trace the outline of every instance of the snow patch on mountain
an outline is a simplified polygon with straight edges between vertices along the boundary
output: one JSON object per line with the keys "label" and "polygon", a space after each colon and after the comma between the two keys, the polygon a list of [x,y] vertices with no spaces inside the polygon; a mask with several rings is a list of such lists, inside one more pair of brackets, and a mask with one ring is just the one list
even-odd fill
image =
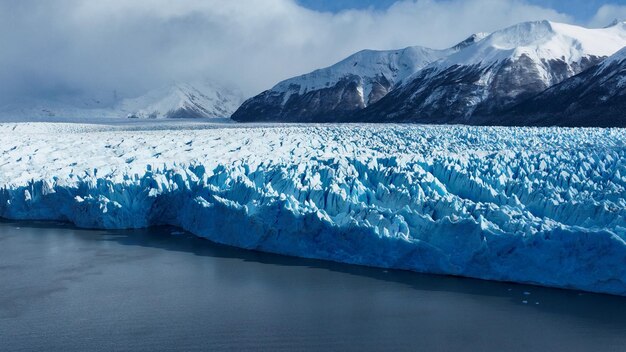
{"label": "snow patch on mountain", "polygon": [[437,50],[416,46],[398,50],[382,51],[364,50],[357,53],[332,66],[322,69],[278,83],[271,91],[286,93],[285,101],[293,94],[303,95],[309,92],[332,87],[342,80],[348,77],[356,77],[359,81],[358,89],[362,89],[364,104],[370,104],[370,94],[377,79],[383,78],[392,86],[403,79],[429,64],[449,54],[451,50]]}
{"label": "snow patch on mountain", "polygon": [[618,88],[622,88],[626,87],[626,47],[617,53],[609,58],[606,63],[607,64],[603,63],[603,68],[607,67],[612,64],[621,66],[623,68],[617,74],[621,75],[619,81],[616,87]]}
{"label": "snow patch on mountain", "polygon": [[449,49],[439,50],[418,46],[413,46],[398,50],[364,50],[354,54],[334,65],[283,81],[274,86],[271,90],[280,93],[286,93],[284,98],[286,102],[292,94],[304,95],[309,92],[332,87],[342,80],[351,77],[357,77],[359,81],[358,89],[362,92],[364,106],[374,103],[370,99],[373,87],[382,77],[392,87],[406,78],[430,64],[477,43],[490,34],[481,32],[474,34],[458,44]]}
{"label": "snow patch on mountain", "polygon": [[456,126],[296,126],[186,125],[165,129],[123,126],[30,123],[26,124],[0,124],[0,216],[7,218],[61,220],[92,228],[133,228],[168,224],[180,227],[217,242],[262,251],[366,265],[544,285],[626,295],[626,130],[594,129],[571,129],[483,128]]}
{"label": "snow patch on mountain", "polygon": [[626,23],[620,22],[606,28],[594,29],[547,21],[524,22],[489,34],[479,33],[449,49],[441,50],[412,47],[397,51],[362,51],[333,66],[284,81],[244,103],[232,116],[234,120],[242,122],[265,121],[306,122],[408,122],[429,123],[508,124],[499,117],[514,106],[596,65],[626,46]]}
{"label": "snow patch on mountain", "polygon": [[613,64],[619,64],[625,61],[626,61],[626,46],[619,51],[610,57],[608,58],[601,64],[603,67],[607,67]]}
{"label": "snow patch on mountain", "polygon": [[450,56],[441,61],[440,66],[445,67],[453,65],[472,65],[479,64],[485,66],[508,59],[515,59],[525,56],[536,62],[559,60],[571,64],[589,56],[604,57],[612,55],[626,45],[626,23],[619,23],[611,27],[596,29],[591,29],[578,26],[548,21],[538,21],[522,23],[493,33],[482,40],[477,44]]}
{"label": "snow patch on mountain", "polygon": [[359,52],[332,66],[281,82],[272,88],[244,102],[232,116],[233,120],[243,122],[260,121],[326,122],[341,121],[355,112],[374,105],[397,87],[401,81],[428,65],[450,54],[474,44],[483,38],[485,34],[475,34],[452,48],[441,50],[437,50],[420,47],[410,47],[400,50],[377,51],[367,50]]}
{"label": "snow patch on mountain", "polygon": [[[478,42],[429,65],[406,79],[401,84],[379,101],[346,119],[369,121],[399,121],[406,122],[484,124],[507,125],[511,123],[504,116],[507,111],[556,85],[593,67],[626,46],[626,23],[620,23],[604,29],[591,29],[546,21],[522,23],[493,33]],[[524,119],[516,118],[515,124],[525,124]],[[610,121],[605,118],[600,126],[606,126]]]}
{"label": "snow patch on mountain", "polygon": [[217,86],[208,82],[192,83],[178,83],[152,91],[147,94],[137,98],[124,100],[116,109],[128,117],[145,118],[173,118],[177,117],[188,118],[213,118],[218,117],[227,118],[236,110],[243,101],[242,95],[236,91]]}
{"label": "snow patch on mountain", "polygon": [[507,114],[506,120],[512,124],[529,123],[540,125],[583,126],[603,126],[626,127],[626,47],[611,57],[575,76],[568,79],[513,107]]}
{"label": "snow patch on mountain", "polygon": [[491,33],[484,32],[480,32],[472,35],[463,41],[453,47],[454,50],[461,50],[478,42],[487,37]]}

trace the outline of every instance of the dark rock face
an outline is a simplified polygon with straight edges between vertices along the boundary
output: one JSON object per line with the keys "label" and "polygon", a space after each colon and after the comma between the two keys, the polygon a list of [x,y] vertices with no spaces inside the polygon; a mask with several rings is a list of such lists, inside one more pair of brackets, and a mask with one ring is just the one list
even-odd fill
{"label": "dark rock face", "polygon": [[243,122],[248,121],[326,122],[353,120],[355,113],[371,105],[375,105],[396,88],[401,81],[434,62],[453,53],[472,46],[484,38],[486,34],[476,34],[449,49],[437,50],[420,47],[409,47],[399,50],[363,50],[329,67],[321,69],[281,82],[273,88],[245,102],[232,116],[234,120]]}
{"label": "dark rock face", "polygon": [[479,86],[476,84],[486,71],[477,66],[454,66],[440,72],[433,69],[427,69],[422,71],[408,83],[391,92],[377,103],[354,115],[352,119],[356,121],[385,122],[410,122],[431,123],[440,122],[441,116],[445,116],[448,122],[461,122],[465,120],[468,114],[468,106],[472,100],[478,99]]}
{"label": "dark rock face", "polygon": [[571,126],[620,127],[626,127],[626,61],[614,62],[608,65],[598,65],[547,90],[511,108],[502,116],[507,125]]}
{"label": "dark rock face", "polygon": [[487,98],[481,102],[473,114],[476,121],[472,124],[492,124],[499,125],[508,123],[502,113],[520,103],[573,76],[602,61],[601,57],[585,57],[579,62],[571,64],[558,60],[542,61],[541,66],[547,75],[547,81],[542,76],[544,75],[536,64],[526,56],[522,55],[519,60],[506,62],[495,72],[493,80],[487,90]]}
{"label": "dark rock face", "polygon": [[453,47],[454,50],[458,51],[470,46],[476,43],[489,34],[487,33],[477,33],[479,34],[474,34],[464,40]]}
{"label": "dark rock face", "polygon": [[[396,51],[380,51],[364,50],[332,66],[281,82],[272,89],[246,102],[232,117],[238,121],[355,122],[403,122],[447,124],[456,123],[477,125],[548,124],[550,116],[557,113],[569,124],[587,124],[590,120],[579,116],[589,116],[585,112],[591,105],[594,112],[617,116],[623,100],[622,95],[617,93],[626,83],[621,70],[616,73],[620,78],[613,80],[607,78],[597,82],[600,69],[595,74],[583,75],[594,68],[626,57],[626,47],[605,62],[605,55],[618,50],[625,42],[626,22],[618,22],[605,29],[591,29],[547,21],[535,21],[521,23],[490,34],[478,33],[449,49],[437,50],[420,47],[411,47]],[[611,124],[616,120],[601,121],[596,117],[597,124]],[[582,84],[569,79],[580,74]]]}
{"label": "dark rock face", "polygon": [[187,119],[202,118],[206,118],[207,111],[201,108],[191,107],[185,107],[169,111],[166,116],[168,118]]}
{"label": "dark rock face", "polygon": [[388,94],[393,87],[393,85],[387,78],[383,76],[377,77],[372,85],[372,90],[368,97],[368,101],[370,105],[377,103],[381,99]]}
{"label": "dark rock face", "polygon": [[[500,114],[515,105],[538,94],[551,86],[601,60],[600,58],[588,58],[574,65],[569,65],[563,61],[556,60],[543,62],[540,66],[523,54],[518,60],[508,60],[485,67],[479,65],[465,66],[456,65],[442,70],[430,69],[423,70],[409,82],[397,88],[375,104],[353,115],[351,121],[441,123],[482,124],[486,123],[501,124]],[[542,69],[549,73],[548,81],[545,78]],[[490,81],[487,77],[493,77]]]}
{"label": "dark rock face", "polygon": [[[568,78],[602,61],[600,57],[587,57],[577,63],[569,64],[560,60],[545,61],[538,63],[523,54],[519,59],[493,63],[489,66],[479,65],[455,65],[442,69],[434,67],[421,70],[408,81],[396,87],[383,76],[375,77],[369,96],[363,97],[361,77],[354,75],[347,76],[331,87],[299,94],[300,87],[295,85],[287,92],[267,91],[245,102],[232,117],[235,121],[330,122],[397,122],[483,124],[505,125],[510,124],[508,112],[514,107]],[[369,106],[363,101],[370,101]]]}
{"label": "dark rock face", "polygon": [[331,66],[280,82],[271,89],[245,102],[231,117],[237,121],[294,121],[305,122],[314,121],[319,122],[340,121],[351,115],[350,113],[376,103],[392,90],[400,81],[433,62],[451,53],[454,49],[437,50],[420,47],[408,47],[400,50],[363,50]]}
{"label": "dark rock face", "polygon": [[[262,93],[258,96],[248,100],[232,115],[232,119],[242,122],[255,121],[309,122],[334,122],[343,121],[349,117],[352,112],[365,108],[364,100],[359,90],[361,77],[356,76],[347,76],[331,87],[304,93],[305,94],[277,92],[269,90]],[[369,102],[378,101],[391,89],[391,83],[382,75],[376,78],[371,92],[368,97]],[[295,86],[292,91],[298,91],[299,87]]]}

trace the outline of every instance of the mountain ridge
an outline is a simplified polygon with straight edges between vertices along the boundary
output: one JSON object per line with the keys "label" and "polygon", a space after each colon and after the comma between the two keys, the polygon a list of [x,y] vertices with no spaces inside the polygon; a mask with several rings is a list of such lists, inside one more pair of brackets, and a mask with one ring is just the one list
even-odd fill
{"label": "mountain ridge", "polygon": [[505,120],[510,125],[518,125],[529,121],[534,125],[559,126],[626,127],[626,47],[617,53],[595,66],[542,92],[536,96],[512,108],[505,113]]}
{"label": "mountain ridge", "polygon": [[[367,103],[361,77],[356,69],[344,71],[345,81],[340,81],[331,89],[314,85],[307,86],[310,75],[302,75],[286,81],[246,101],[232,116],[237,121],[340,122],[401,122],[483,124],[509,124],[498,116],[524,101],[546,90],[599,64],[609,56],[626,46],[626,22],[620,22],[605,28],[592,29],[549,21],[532,21],[522,23],[485,35],[476,35],[452,48],[438,51],[439,58],[424,58],[432,49],[423,49],[421,66],[397,79],[390,80],[383,74],[387,82],[382,93]],[[287,98],[276,87],[285,86],[285,82],[295,83],[291,88],[311,88],[295,92]],[[353,55],[330,68],[349,62]]]}
{"label": "mountain ridge", "polygon": [[446,49],[434,49],[418,46],[413,46],[395,50],[362,50],[344,59],[333,65],[282,81],[270,89],[246,101],[233,115],[233,119],[241,121],[261,120],[292,120],[304,122],[321,121],[329,122],[339,120],[348,116],[355,111],[376,103],[391,91],[407,77],[450,54],[472,45],[486,37],[483,32],[471,36],[453,47]]}

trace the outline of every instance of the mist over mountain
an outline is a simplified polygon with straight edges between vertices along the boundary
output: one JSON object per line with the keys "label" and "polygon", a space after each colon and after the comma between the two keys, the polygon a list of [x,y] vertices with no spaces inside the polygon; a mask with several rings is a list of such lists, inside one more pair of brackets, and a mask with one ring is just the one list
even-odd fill
{"label": "mist over mountain", "polygon": [[385,9],[346,10],[334,13],[315,11],[300,5],[296,0],[245,0],[233,1],[211,0],[140,0],[136,1],[114,0],[104,2],[85,0],[21,1],[0,1],[0,82],[0,107],[25,100],[47,101],[52,105],[69,101],[98,101],[109,108],[124,99],[139,97],[173,82],[192,82],[202,77],[218,85],[241,90],[245,96],[255,95],[281,80],[328,65],[364,48],[383,50],[419,45],[445,49],[464,39],[468,33],[488,32],[519,22],[543,18],[560,21],[571,21],[570,16],[543,7],[512,0],[401,1]]}

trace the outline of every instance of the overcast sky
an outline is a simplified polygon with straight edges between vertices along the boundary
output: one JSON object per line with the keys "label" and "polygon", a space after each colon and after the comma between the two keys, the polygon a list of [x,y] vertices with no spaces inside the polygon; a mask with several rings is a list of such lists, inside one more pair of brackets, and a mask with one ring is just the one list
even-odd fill
{"label": "overcast sky", "polygon": [[389,49],[418,45],[440,48],[448,47],[475,32],[490,32],[522,21],[545,19],[602,27],[615,18],[626,18],[626,5],[607,5],[591,1],[594,11],[582,17],[574,0],[571,11],[564,11],[562,7],[554,7],[555,1],[524,0],[425,0],[389,2],[383,6],[359,6],[355,9],[345,0],[342,8],[332,7],[333,0],[319,0],[314,7],[312,1],[280,0],[22,0],[0,0],[0,105],[22,97],[91,96],[112,97],[114,89],[119,96],[134,96],[172,81],[190,81],[204,76],[221,83],[238,87],[247,95],[255,94],[272,86],[280,80],[331,64],[360,49]]}
{"label": "overcast sky", "polygon": [[[528,3],[551,8],[569,15],[578,23],[584,24],[589,22],[598,11],[602,7],[608,3],[606,0],[528,0]],[[299,3],[306,7],[321,11],[329,11],[336,12],[351,8],[364,9],[368,8],[381,9],[386,9],[399,0],[334,0],[330,1],[310,0],[298,0]],[[613,0],[614,4],[626,3],[624,0]]]}

